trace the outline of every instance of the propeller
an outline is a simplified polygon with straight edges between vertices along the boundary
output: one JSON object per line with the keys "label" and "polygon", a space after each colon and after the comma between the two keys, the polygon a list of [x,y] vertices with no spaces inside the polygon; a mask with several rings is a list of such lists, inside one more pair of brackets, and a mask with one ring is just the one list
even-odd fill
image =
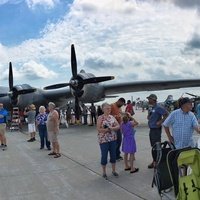
{"label": "propeller", "polygon": [[18,96],[22,94],[26,94],[31,93],[36,91],[36,89],[32,87],[27,84],[23,84],[14,86],[13,83],[13,75],[12,64],[13,63],[9,62],[9,92],[5,93],[1,93],[0,96],[1,97],[9,96],[11,101],[12,106],[13,105],[17,105],[18,101]]}
{"label": "propeller", "polygon": [[75,98],[75,116],[79,121],[80,109],[79,102],[79,98],[83,95],[84,91],[82,90],[84,86],[84,85],[89,84],[102,82],[107,81],[114,79],[114,78],[115,77],[111,76],[95,77],[83,79],[78,73],[77,75],[77,63],[75,49],[74,45],[72,43],[71,48],[71,67],[72,77],[69,82],[70,83],[62,83],[48,86],[44,87],[45,90],[54,89],[56,89],[68,86],[72,89],[73,89],[73,94]]}
{"label": "propeller", "polygon": [[200,97],[199,96],[189,93],[186,92],[185,94],[187,94],[196,98]]}

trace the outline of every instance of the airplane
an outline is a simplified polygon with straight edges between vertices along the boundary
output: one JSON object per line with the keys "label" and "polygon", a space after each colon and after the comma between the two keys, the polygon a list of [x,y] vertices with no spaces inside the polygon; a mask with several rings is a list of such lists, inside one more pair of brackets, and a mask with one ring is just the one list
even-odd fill
{"label": "airplane", "polygon": [[97,77],[90,73],[88,73],[82,70],[77,74],[77,66],[75,48],[73,44],[71,46],[71,65],[72,77],[69,82],[56,84],[44,87],[43,89],[35,88],[27,84],[13,85],[13,81],[12,62],[9,63],[9,87],[0,87],[0,100],[4,105],[5,108],[10,110],[14,106],[18,106],[22,110],[28,105],[34,103],[37,107],[41,105],[47,105],[50,101],[55,103],[57,107],[60,107],[67,104],[65,103],[75,98],[75,115],[78,119],[79,115],[79,100],[83,103],[93,103],[101,101],[107,98],[120,93],[124,93],[144,91],[151,91],[172,89],[176,89],[190,87],[200,87],[200,79],[186,79],[176,80],[154,81],[144,81],[116,83],[103,84],[99,82],[102,82],[112,80],[115,78],[113,76],[109,76]]}

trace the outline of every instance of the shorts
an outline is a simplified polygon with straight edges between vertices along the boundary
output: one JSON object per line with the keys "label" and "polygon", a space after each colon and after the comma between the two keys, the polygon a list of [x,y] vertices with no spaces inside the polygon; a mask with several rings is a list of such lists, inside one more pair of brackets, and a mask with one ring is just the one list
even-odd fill
{"label": "shorts", "polygon": [[0,133],[1,135],[5,135],[6,129],[6,123],[1,123],[0,126]]}
{"label": "shorts", "polygon": [[36,128],[35,123],[33,124],[28,124],[28,132],[31,133],[36,132]]}
{"label": "shorts", "polygon": [[161,127],[159,128],[150,128],[149,136],[150,140],[150,143],[152,147],[153,147],[156,142],[161,142],[161,134],[162,130]]}
{"label": "shorts", "polygon": [[58,134],[58,132],[56,133],[52,131],[48,131],[48,138],[51,143],[56,142],[58,142],[57,136]]}

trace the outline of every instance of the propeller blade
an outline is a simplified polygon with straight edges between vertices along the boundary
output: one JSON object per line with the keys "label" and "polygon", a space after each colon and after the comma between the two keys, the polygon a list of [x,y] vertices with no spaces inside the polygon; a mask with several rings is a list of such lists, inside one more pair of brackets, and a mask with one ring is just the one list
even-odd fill
{"label": "propeller blade", "polygon": [[13,89],[13,75],[12,64],[13,63],[9,62],[9,88],[11,92]]}
{"label": "propeller blade", "polygon": [[198,97],[199,96],[189,93],[186,92],[186,94],[187,94],[194,97]]}
{"label": "propeller blade", "polygon": [[68,83],[59,83],[61,84],[57,84],[44,87],[45,90],[56,89],[57,89],[71,85]]}
{"label": "propeller blade", "polygon": [[2,93],[1,95],[0,93],[0,97],[3,97],[8,96],[8,93]]}
{"label": "propeller blade", "polygon": [[83,84],[97,83],[107,81],[115,79],[114,78],[114,76],[106,76],[104,77],[94,77],[83,80]]}
{"label": "propeller blade", "polygon": [[76,57],[75,48],[73,44],[71,46],[71,69],[73,77],[76,78],[77,74],[77,64]]}
{"label": "propeller blade", "polygon": [[79,120],[80,112],[79,101],[78,97],[75,97],[75,117],[78,121]]}

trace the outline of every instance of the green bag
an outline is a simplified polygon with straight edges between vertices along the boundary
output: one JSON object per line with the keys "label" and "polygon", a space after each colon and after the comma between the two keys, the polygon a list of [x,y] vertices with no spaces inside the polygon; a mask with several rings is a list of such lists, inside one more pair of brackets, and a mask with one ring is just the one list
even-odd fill
{"label": "green bag", "polygon": [[179,188],[177,198],[177,200],[200,200],[200,151],[197,149],[192,149],[190,150],[184,151],[180,153],[177,160],[179,172]]}

